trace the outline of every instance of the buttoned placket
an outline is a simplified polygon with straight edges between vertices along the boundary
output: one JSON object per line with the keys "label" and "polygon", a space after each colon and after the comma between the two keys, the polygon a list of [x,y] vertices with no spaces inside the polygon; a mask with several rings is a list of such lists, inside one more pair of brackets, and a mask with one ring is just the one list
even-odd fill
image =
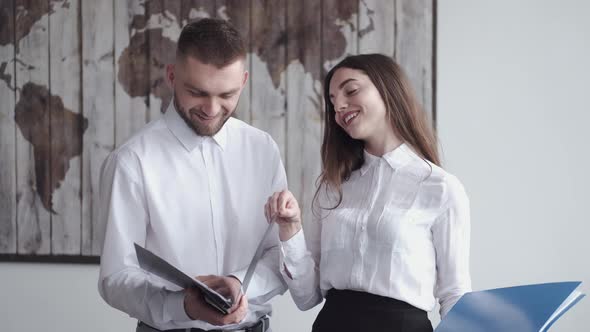
{"label": "buttoned placket", "polygon": [[217,269],[216,274],[220,276],[222,268],[221,256],[222,248],[222,242],[220,238],[221,234],[219,229],[220,225],[219,207],[220,201],[219,194],[220,194],[215,181],[221,175],[216,174],[213,160],[211,139],[209,138],[200,143],[200,147],[201,153],[206,170],[209,193],[209,197],[211,212],[211,220],[215,246],[215,253],[217,265]]}
{"label": "buttoned placket", "polygon": [[351,284],[361,288],[362,282],[362,277],[364,273],[363,268],[364,254],[367,248],[367,241],[368,237],[367,226],[368,221],[371,216],[371,212],[375,202],[376,197],[375,193],[379,191],[379,175],[382,163],[378,162],[377,169],[374,167],[366,172],[363,176],[371,176],[371,182],[369,198],[369,208],[364,210],[362,214],[360,214],[355,226],[355,236],[354,234],[355,241],[358,245],[359,250],[353,252],[352,270],[351,277]]}

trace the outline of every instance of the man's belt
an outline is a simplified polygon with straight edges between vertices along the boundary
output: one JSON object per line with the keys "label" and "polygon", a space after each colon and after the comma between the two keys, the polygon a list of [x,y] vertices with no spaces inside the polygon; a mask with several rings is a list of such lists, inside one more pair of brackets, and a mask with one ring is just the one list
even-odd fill
{"label": "man's belt", "polygon": [[148,325],[142,322],[138,322],[138,326],[151,328],[153,331],[172,332],[222,332],[266,332],[269,327],[269,318],[266,316],[260,319],[252,326],[240,329],[230,330],[222,330],[218,329],[210,330],[205,330],[198,328],[177,329],[167,330],[159,330]]}

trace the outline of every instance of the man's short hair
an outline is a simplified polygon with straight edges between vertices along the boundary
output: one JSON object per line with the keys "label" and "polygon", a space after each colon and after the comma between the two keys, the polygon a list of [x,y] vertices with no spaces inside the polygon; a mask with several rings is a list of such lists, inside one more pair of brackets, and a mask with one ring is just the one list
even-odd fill
{"label": "man's short hair", "polygon": [[239,32],[228,22],[222,19],[204,18],[197,21],[187,24],[182,30],[178,40],[176,56],[181,57],[191,56],[206,64],[211,64],[220,68],[232,63],[240,58],[245,58],[246,54],[246,49],[245,44]]}

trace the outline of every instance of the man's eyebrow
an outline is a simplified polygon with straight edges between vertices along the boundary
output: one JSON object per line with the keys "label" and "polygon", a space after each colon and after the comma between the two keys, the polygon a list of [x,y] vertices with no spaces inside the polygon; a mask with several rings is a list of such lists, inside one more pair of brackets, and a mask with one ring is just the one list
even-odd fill
{"label": "man's eyebrow", "polygon": [[[210,93],[209,92],[198,88],[194,86],[189,83],[185,82],[184,84],[185,88],[187,88],[203,94],[210,95]],[[237,93],[240,89],[241,88],[236,88],[220,93],[220,95],[226,95],[233,94]]]}
{"label": "man's eyebrow", "polygon": [[186,83],[185,81],[184,85],[186,88],[200,92],[206,93],[206,91],[204,91],[194,86],[189,83]]}
{"label": "man's eyebrow", "polygon": [[221,93],[223,95],[233,94],[239,91],[240,89],[241,88],[237,88]]}

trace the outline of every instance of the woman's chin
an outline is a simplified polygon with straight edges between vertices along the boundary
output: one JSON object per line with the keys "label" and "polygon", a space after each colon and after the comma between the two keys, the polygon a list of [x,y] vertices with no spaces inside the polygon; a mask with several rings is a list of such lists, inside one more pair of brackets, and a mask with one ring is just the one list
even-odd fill
{"label": "woman's chin", "polygon": [[364,139],[366,135],[363,135],[362,131],[361,131],[356,128],[351,128],[348,130],[346,130],[347,134],[352,138],[358,140],[362,140]]}
{"label": "woman's chin", "polygon": [[344,130],[348,136],[356,140],[363,140],[366,136],[363,132],[357,125],[358,124],[354,123],[351,126],[347,127],[340,127]]}

